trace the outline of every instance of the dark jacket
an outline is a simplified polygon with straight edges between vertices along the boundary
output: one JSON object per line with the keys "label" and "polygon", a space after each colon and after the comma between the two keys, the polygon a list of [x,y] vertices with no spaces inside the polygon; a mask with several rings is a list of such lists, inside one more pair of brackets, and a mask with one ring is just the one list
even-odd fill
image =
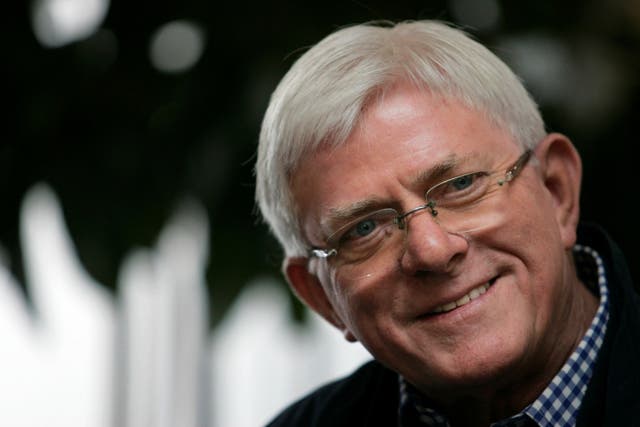
{"label": "dark jacket", "polygon": [[[595,226],[583,226],[579,229],[578,240],[581,244],[594,248],[603,259],[607,274],[610,297],[610,316],[605,339],[594,368],[594,372],[577,418],[577,426],[640,426],[640,299],[634,290],[632,281],[622,254],[618,248],[602,230]],[[271,422],[268,427],[398,426],[399,383],[397,374],[373,360],[364,365],[348,377],[325,385],[292,405]]]}

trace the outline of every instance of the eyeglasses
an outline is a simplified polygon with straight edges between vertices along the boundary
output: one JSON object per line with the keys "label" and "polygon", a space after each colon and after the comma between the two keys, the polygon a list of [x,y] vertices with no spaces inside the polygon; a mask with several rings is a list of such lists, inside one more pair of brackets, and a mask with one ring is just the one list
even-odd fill
{"label": "eyeglasses", "polygon": [[431,187],[425,193],[426,203],[403,213],[391,208],[381,209],[353,220],[340,227],[327,238],[328,248],[311,248],[310,256],[334,260],[341,265],[348,264],[363,264],[383,253],[396,253],[402,246],[407,233],[409,217],[426,209],[435,221],[445,230],[452,233],[466,233],[494,224],[499,219],[502,209],[499,198],[495,197],[497,190],[515,179],[527,163],[531,156],[531,150],[527,150],[505,171],[481,171],[468,173],[450,178]]}

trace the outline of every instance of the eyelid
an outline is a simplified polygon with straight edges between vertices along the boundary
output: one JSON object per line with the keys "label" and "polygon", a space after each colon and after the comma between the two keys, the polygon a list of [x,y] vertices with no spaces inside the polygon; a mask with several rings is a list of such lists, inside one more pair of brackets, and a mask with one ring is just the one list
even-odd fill
{"label": "eyelid", "polygon": [[451,154],[430,167],[414,176],[411,181],[415,188],[422,188],[427,189],[449,179],[459,176],[474,172],[474,168],[469,165],[477,162],[485,157],[482,153],[474,152],[462,155]]}
{"label": "eyelid", "polygon": [[[380,227],[383,224],[391,223],[399,214],[397,210],[392,208],[382,208],[369,212],[346,223],[338,229],[328,238],[328,242],[334,244],[338,244],[343,238],[356,229],[358,225],[365,221],[372,220],[376,221],[376,228]],[[366,236],[362,236],[362,238],[366,239],[368,235]],[[372,233],[376,233],[375,229]]]}
{"label": "eyelid", "polygon": [[334,241],[341,236],[343,236],[364,220],[371,218],[379,209],[375,209],[367,212],[362,212],[358,215],[356,215],[349,219],[342,222],[328,235],[327,240],[329,242]]}
{"label": "eyelid", "polygon": [[458,193],[467,191],[476,185],[477,188],[479,178],[484,178],[490,176],[490,173],[483,171],[475,171],[452,177],[438,183],[428,189],[425,193],[425,198],[429,199],[430,194],[437,190],[441,190],[446,191],[448,187],[455,184],[457,180],[470,177],[473,177],[473,179],[468,187],[461,189],[454,188],[454,192]]}
{"label": "eyelid", "polygon": [[382,209],[390,207],[391,203],[389,201],[380,199],[366,199],[342,208],[335,208],[331,209],[325,219],[321,223],[321,227],[325,232],[327,239],[346,226],[366,217]]}

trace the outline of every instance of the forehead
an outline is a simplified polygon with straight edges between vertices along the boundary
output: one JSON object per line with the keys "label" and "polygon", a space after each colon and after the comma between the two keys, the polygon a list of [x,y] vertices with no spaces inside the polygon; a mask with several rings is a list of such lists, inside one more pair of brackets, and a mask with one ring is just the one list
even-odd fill
{"label": "forehead", "polygon": [[337,147],[324,146],[305,158],[293,174],[291,184],[301,223],[307,233],[313,232],[310,227],[333,210],[343,207],[368,201],[377,201],[382,204],[398,201],[415,190],[421,193],[425,188],[413,188],[420,177],[428,176],[443,165],[450,164],[461,167],[474,161],[480,167],[491,159],[520,152],[509,133],[496,126],[482,113],[467,107],[458,101],[437,96],[410,86],[401,86],[387,92],[373,103],[362,113],[359,123],[346,141]]}

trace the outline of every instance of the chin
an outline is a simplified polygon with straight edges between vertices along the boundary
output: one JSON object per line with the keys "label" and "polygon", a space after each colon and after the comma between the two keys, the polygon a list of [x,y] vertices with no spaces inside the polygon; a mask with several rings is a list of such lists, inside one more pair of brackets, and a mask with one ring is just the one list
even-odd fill
{"label": "chin", "polygon": [[457,353],[444,354],[439,358],[430,362],[428,367],[421,371],[425,373],[430,372],[424,378],[418,379],[417,385],[424,390],[431,390],[436,397],[440,393],[454,393],[458,394],[485,393],[506,387],[515,381],[523,372],[524,353],[516,348],[507,348],[498,346],[482,351],[467,349]]}

